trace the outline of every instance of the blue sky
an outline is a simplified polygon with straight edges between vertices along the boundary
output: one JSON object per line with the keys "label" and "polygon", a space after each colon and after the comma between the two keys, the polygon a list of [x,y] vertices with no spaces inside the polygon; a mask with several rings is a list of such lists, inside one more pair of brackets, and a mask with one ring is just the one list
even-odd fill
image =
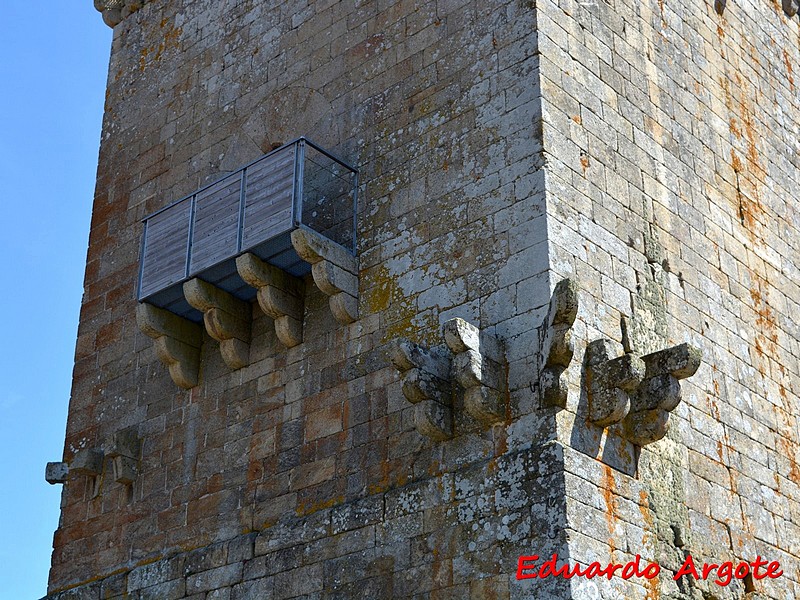
{"label": "blue sky", "polygon": [[65,428],[97,160],[111,33],[89,0],[36,4],[26,0],[4,0],[0,32],[0,88],[0,258],[0,312],[3,338],[0,349],[0,598],[18,600],[37,599],[45,595],[53,537],[58,520],[61,486],[49,486],[44,480],[44,463],[62,458]]}

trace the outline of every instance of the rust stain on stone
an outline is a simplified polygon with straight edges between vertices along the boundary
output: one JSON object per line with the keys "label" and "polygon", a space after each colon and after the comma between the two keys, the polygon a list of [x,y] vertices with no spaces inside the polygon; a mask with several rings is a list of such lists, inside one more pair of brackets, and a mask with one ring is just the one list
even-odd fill
{"label": "rust stain on stone", "polygon": [[793,75],[793,69],[791,64],[789,60],[789,56],[785,48],[782,53],[787,72],[787,77],[790,87],[790,91],[795,92],[795,85]]}
{"label": "rust stain on stone", "polygon": [[608,542],[612,556],[616,549],[614,538],[615,528],[615,523],[617,519],[618,501],[615,493],[616,487],[616,482],[611,467],[605,464],[601,464],[603,471],[601,486],[603,496],[606,507],[606,511],[605,515],[609,534]]}

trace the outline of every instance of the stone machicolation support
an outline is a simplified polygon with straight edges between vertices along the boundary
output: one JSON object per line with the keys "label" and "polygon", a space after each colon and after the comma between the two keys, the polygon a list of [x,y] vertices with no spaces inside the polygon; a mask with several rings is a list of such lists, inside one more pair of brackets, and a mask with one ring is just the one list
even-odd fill
{"label": "stone machicolation support", "polygon": [[84,448],[75,452],[71,462],[48,462],[45,471],[45,480],[51,484],[65,484],[70,478],[85,477],[89,480],[92,497],[97,496],[100,492],[105,474],[110,466],[114,481],[126,486],[131,486],[138,476],[138,467],[141,448],[141,442],[134,429],[128,428],[114,433],[101,448],[97,447]]}
{"label": "stone machicolation support", "polygon": [[455,318],[445,323],[443,330],[446,346],[428,349],[403,338],[393,340],[387,351],[387,357],[400,373],[403,394],[410,402],[416,405],[415,426],[420,433],[435,440],[444,440],[453,436],[453,393],[455,384],[464,391],[464,410],[484,426],[489,426],[502,420],[505,414],[507,384],[505,357],[502,344],[498,338],[480,330],[463,319]]}
{"label": "stone machicolation support", "polygon": [[623,436],[634,444],[641,446],[656,442],[664,437],[668,430],[669,414],[679,405],[681,398],[681,389],[679,381],[693,375],[701,365],[702,357],[701,351],[688,343],[684,343],[641,357],[646,367],[644,377],[632,399],[630,410],[623,421]]}
{"label": "stone machicolation support", "polygon": [[172,380],[181,388],[190,389],[198,384],[201,346],[202,342],[202,330],[199,325],[167,311],[145,303],[140,303],[137,307],[137,320],[140,330],[153,339],[156,353],[160,361],[168,367]]}
{"label": "stone machicolation support", "polygon": [[105,23],[110,27],[114,27],[128,16],[133,13],[141,9],[149,0],[94,0],[95,9],[101,12]]}
{"label": "stone machicolation support", "polygon": [[403,396],[415,405],[415,426],[421,434],[439,441],[453,437],[452,398],[450,380],[451,359],[449,355],[439,349],[430,350],[403,338],[395,340],[391,343],[387,352],[390,361],[400,373]]}
{"label": "stone machicolation support", "polygon": [[225,291],[195,277],[183,284],[184,296],[189,304],[202,312],[206,330],[211,337],[219,342],[222,358],[230,368],[236,370],[249,364],[249,357],[251,333],[251,305],[235,297]]}
{"label": "stone machicolation support", "polygon": [[291,232],[291,242],[299,257],[312,265],[312,275],[315,283],[320,290],[329,297],[330,308],[335,318],[342,324],[354,323],[358,318],[359,270],[357,258],[342,247],[310,229],[302,227]]}
{"label": "stone machicolation support", "polygon": [[563,375],[573,358],[574,348],[571,331],[577,315],[579,305],[578,286],[574,279],[564,279],[556,285],[552,295],[548,313],[541,332],[540,370],[540,386],[543,406],[566,407],[568,386]]}
{"label": "stone machicolation support", "polygon": [[446,344],[453,353],[452,377],[464,391],[464,403],[466,411],[484,425],[491,425],[502,420],[505,413],[505,401],[506,379],[504,351],[501,343],[498,338],[479,329],[461,318],[455,318],[446,322],[442,328]]}
{"label": "stone machicolation support", "polygon": [[701,362],[701,351],[689,344],[685,343],[639,357],[631,352],[612,359],[611,341],[603,339],[590,342],[586,351],[586,376],[589,411],[588,420],[597,426],[605,427],[622,422],[621,435],[639,447],[661,440],[668,431],[669,414],[680,404],[681,393],[679,380],[689,377],[697,371]]}
{"label": "stone machicolation support", "polygon": [[278,339],[288,348],[299,345],[303,339],[304,285],[303,281],[264,261],[252,254],[246,253],[236,259],[237,270],[241,278],[249,285],[257,290],[257,300],[262,311],[274,320],[274,326]]}

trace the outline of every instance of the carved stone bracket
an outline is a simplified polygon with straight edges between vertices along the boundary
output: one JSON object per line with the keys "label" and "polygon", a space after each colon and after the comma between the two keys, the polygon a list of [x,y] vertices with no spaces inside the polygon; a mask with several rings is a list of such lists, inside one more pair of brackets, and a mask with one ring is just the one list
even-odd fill
{"label": "carved stone bracket", "polygon": [[443,331],[446,344],[454,354],[452,365],[452,377],[464,390],[464,401],[467,412],[484,424],[490,425],[503,419],[505,412],[505,396],[506,384],[505,361],[502,345],[496,337],[481,331],[475,326],[460,318],[454,318],[444,324]]}
{"label": "carved stone bracket", "polygon": [[796,0],[782,0],[782,6],[785,13],[788,17],[793,17],[797,14],[800,9],[800,1]]}
{"label": "carved stone bracket", "polygon": [[329,296],[329,304],[334,317],[343,324],[354,323],[358,318],[358,260],[343,247],[327,239],[311,229],[302,226],[291,233],[291,239],[294,249],[301,258],[312,265],[312,274],[316,285],[325,294]]}
{"label": "carved stone bracket", "polygon": [[571,279],[564,279],[557,284],[552,295],[548,313],[541,336],[541,345],[540,386],[544,406],[566,407],[568,386],[562,375],[573,358],[574,346],[571,335],[571,329],[577,316],[579,301],[577,283]]}
{"label": "carved stone bracket", "polygon": [[94,5],[96,9],[102,13],[103,19],[106,24],[111,27],[115,26],[132,13],[137,11],[150,0],[94,0]]}
{"label": "carved stone bracket", "polygon": [[202,340],[202,331],[199,325],[172,313],[145,303],[137,305],[137,320],[140,330],[154,340],[155,349],[159,360],[169,368],[170,376],[177,385],[186,389],[190,389],[198,384],[200,355]]}
{"label": "carved stone bracket", "polygon": [[450,379],[450,361],[448,356],[424,348],[405,339],[397,339],[391,343],[387,352],[388,358],[401,374],[402,390],[405,397],[415,405],[415,426],[421,434],[439,441],[453,437],[453,421]]}
{"label": "carved stone bracket", "polygon": [[69,474],[69,465],[65,462],[49,462],[46,464],[45,475],[45,479],[50,485],[58,484],[62,484],[66,482]]}
{"label": "carved stone bracket", "polygon": [[619,422],[628,414],[631,404],[630,396],[634,393],[645,374],[645,363],[633,354],[629,353],[612,359],[611,341],[602,338],[588,344],[586,351],[586,373],[589,414],[588,420],[598,426],[604,427]]}
{"label": "carved stone bracket", "polygon": [[106,456],[112,459],[112,468],[115,481],[124,485],[132,485],[138,474],[138,463],[141,443],[134,430],[130,429],[126,429],[115,433],[108,442],[107,447]]}
{"label": "carved stone bracket", "polygon": [[302,342],[303,335],[304,287],[303,281],[268,263],[249,253],[238,256],[236,262],[238,273],[247,284],[257,289],[258,302],[263,312],[273,319],[277,337],[287,347],[294,347]]}
{"label": "carved stone bracket", "polygon": [[101,449],[95,448],[85,448],[76,452],[68,468],[68,472],[70,476],[84,476],[89,478],[89,483],[91,487],[91,494],[93,498],[99,494],[105,457]]}
{"label": "carved stone bracket", "polygon": [[225,362],[231,369],[239,369],[249,364],[249,357],[251,333],[251,309],[250,304],[236,298],[229,293],[202,280],[196,278],[183,283],[184,297],[190,305],[203,312],[205,326],[209,335],[220,343],[220,351]]}
{"label": "carved stone bracket", "polygon": [[655,442],[663,438],[668,430],[669,414],[679,405],[681,398],[681,389],[679,380],[687,378],[696,372],[702,361],[702,355],[699,349],[687,343],[679,345],[652,353],[641,358],[646,367],[644,378],[632,398],[631,408],[624,420],[622,432],[623,436],[634,444],[641,446]]}

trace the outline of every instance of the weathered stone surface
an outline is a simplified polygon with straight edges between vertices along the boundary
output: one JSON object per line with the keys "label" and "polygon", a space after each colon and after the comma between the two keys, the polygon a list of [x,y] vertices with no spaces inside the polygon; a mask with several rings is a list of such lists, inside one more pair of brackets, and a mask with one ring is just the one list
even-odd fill
{"label": "weathered stone surface", "polygon": [[[743,595],[743,586],[671,580],[685,552],[713,563],[764,556],[779,558],[787,574],[797,573],[798,272],[797,125],[797,23],[772,2],[731,4],[720,17],[706,0],[677,3],[505,1],[367,2],[149,2],[116,25],[64,456],[132,425],[142,435],[141,470],[133,486],[107,485],[94,497],[85,478],[71,478],[64,487],[49,588],[52,598],[101,597],[102,580],[164,562],[130,597],[362,597],[637,598]],[[352,279],[324,265],[305,280],[303,343],[288,349],[275,338],[272,319],[254,310],[250,363],[233,373],[210,346],[202,355],[202,380],[188,391],[176,390],[133,321],[141,218],[298,135],[308,135],[359,167],[358,269],[358,296],[323,293]],[[552,284],[568,277],[581,282],[581,308],[571,329],[577,358],[589,340],[618,339],[623,318],[636,330],[627,350],[639,357],[686,340],[701,349],[707,366],[682,383],[682,399],[661,442],[638,448],[622,435],[623,426],[587,427],[582,375],[573,366],[562,373],[568,392],[564,410],[543,409],[536,388]],[[509,390],[504,420],[488,428],[456,410],[453,437],[431,444],[416,431],[415,410],[382,353],[389,340],[405,337],[428,349],[442,343],[441,325],[456,315],[505,341]],[[663,565],[660,578],[516,581],[516,558],[557,552],[571,563],[625,562],[636,553]],[[383,498],[385,511],[365,510],[363,527],[354,519],[333,520],[337,508],[369,498]],[[798,596],[796,576],[756,583],[758,594],[777,600]],[[238,563],[208,591],[186,592],[187,579]],[[192,561],[193,574],[184,573],[182,548],[207,549],[213,559]],[[230,549],[234,541],[256,534],[252,559]],[[134,7],[110,8],[106,20],[118,21]],[[679,550],[674,527],[689,533]],[[181,353],[173,341],[161,355]]]}

